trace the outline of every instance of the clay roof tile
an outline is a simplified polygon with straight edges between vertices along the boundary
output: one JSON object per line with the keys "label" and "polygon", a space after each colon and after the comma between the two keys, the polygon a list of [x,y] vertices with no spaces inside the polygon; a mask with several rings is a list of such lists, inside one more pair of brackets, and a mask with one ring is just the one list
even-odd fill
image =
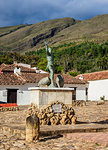
{"label": "clay roof tile", "polygon": [[90,81],[99,80],[108,79],[108,70],[104,71],[96,72],[91,73],[81,74],[77,76],[76,77],[77,80],[82,74],[84,80],[86,81]]}

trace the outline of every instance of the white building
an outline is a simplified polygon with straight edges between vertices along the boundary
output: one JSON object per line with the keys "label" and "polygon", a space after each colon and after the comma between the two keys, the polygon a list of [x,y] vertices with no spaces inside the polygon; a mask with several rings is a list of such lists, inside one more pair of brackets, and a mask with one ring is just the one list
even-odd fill
{"label": "white building", "polygon": [[80,78],[80,80],[82,75],[83,79],[81,79],[89,82],[88,95],[88,100],[94,100],[92,101],[102,100],[100,99],[108,100],[108,70],[104,71],[90,73],[79,75],[75,78]]}
{"label": "white building", "polygon": [[31,68],[36,70],[36,72],[41,73],[47,73],[47,74],[49,73],[36,67]]}
{"label": "white building", "polygon": [[[0,64],[0,103],[17,103],[17,105],[29,105],[30,103],[30,92],[28,89],[28,88],[37,86],[39,81],[43,78],[49,76],[49,74],[47,73],[36,73],[36,70],[26,67],[15,64],[9,65],[2,64],[1,66]],[[64,80],[64,87],[67,87],[74,88],[74,90],[72,94],[72,100],[76,99],[79,100],[87,100],[87,94],[86,90],[88,86],[88,83],[79,79],[76,79],[69,75],[65,74],[63,74]],[[54,78],[55,79],[57,75],[55,75]]]}
{"label": "white building", "polygon": [[73,98],[71,99],[76,100],[88,100],[88,91],[89,83],[86,81],[79,79],[77,79],[71,76],[63,74],[65,75],[63,75],[64,79],[64,87],[74,88],[74,90],[72,94],[72,95]]}

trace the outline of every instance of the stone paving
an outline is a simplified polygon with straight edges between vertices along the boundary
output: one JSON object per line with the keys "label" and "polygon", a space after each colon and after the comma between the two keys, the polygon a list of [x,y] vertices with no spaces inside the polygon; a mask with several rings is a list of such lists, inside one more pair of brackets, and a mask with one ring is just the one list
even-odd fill
{"label": "stone paving", "polygon": [[[47,137],[41,138],[39,142],[37,143],[28,143],[22,138],[18,136],[7,135],[0,133],[0,150],[108,150],[108,145],[100,145],[102,144],[95,142],[97,141],[91,141],[93,142],[86,140],[88,139],[83,140],[85,139],[78,138],[78,136],[85,136],[80,133],[81,134],[78,134],[77,139],[75,135],[76,133],[73,134],[72,138],[69,137],[69,134],[67,138],[65,136],[67,135],[61,136],[57,136]],[[85,134],[87,134],[86,136],[89,134],[87,133]],[[91,133],[90,133],[91,135],[93,134]]]}
{"label": "stone paving", "polygon": [[87,123],[91,122],[96,123],[94,122],[99,123],[107,123],[108,125],[108,102],[104,103],[106,104],[100,105],[96,105],[97,102],[89,102],[88,101],[87,106],[79,107],[73,107],[75,111],[76,117],[77,115],[77,120],[81,122],[87,122]]}
{"label": "stone paving", "polygon": [[[0,150],[52,150],[50,149],[55,150],[108,150],[108,132],[88,133],[71,133],[63,134],[63,136],[57,136],[45,137],[41,138],[39,143],[27,143],[23,137],[16,135],[12,135],[4,133],[1,130],[0,133]],[[103,105],[97,105],[94,103],[88,103],[87,106],[79,107],[73,107],[75,111],[77,118],[77,119],[79,122],[79,126],[85,127],[83,126],[87,124],[88,123],[92,124],[96,123],[96,126],[104,126],[108,125],[108,103],[107,103]],[[12,126],[17,125],[21,128],[25,123],[25,118],[27,107],[20,107],[20,111],[0,112],[0,125],[9,125],[7,126],[14,125]]]}
{"label": "stone paving", "polygon": [[77,133],[74,133],[64,134],[64,137],[70,139],[79,139],[84,141],[95,142],[93,143],[98,143],[99,145],[108,146],[108,132],[102,133],[104,132],[101,132],[97,133],[79,133],[81,134]]}
{"label": "stone paving", "polygon": [[[87,105],[88,106],[78,107],[73,107],[75,111],[76,116],[78,121],[82,123],[92,123],[90,122],[94,123],[96,122],[97,123],[108,123],[108,102],[107,102],[103,105],[96,105],[96,104],[92,102],[88,102]],[[19,124],[25,124],[25,119],[26,113],[28,106],[21,106],[19,111],[14,111],[0,112],[0,122],[1,124],[5,124],[10,123],[10,124],[14,123]],[[5,115],[5,120],[4,118]]]}

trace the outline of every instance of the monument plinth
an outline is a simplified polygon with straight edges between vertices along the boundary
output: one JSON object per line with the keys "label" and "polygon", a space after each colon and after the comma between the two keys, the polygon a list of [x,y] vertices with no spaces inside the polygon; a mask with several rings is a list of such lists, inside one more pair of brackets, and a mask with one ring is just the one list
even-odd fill
{"label": "monument plinth", "polygon": [[36,104],[37,104],[38,108],[39,108],[44,105],[47,105],[53,101],[58,101],[63,103],[66,104],[72,105],[72,90],[74,90],[74,88],[52,88],[48,87],[50,88],[44,87],[32,87],[30,88],[29,88],[31,95],[31,104],[32,102]]}

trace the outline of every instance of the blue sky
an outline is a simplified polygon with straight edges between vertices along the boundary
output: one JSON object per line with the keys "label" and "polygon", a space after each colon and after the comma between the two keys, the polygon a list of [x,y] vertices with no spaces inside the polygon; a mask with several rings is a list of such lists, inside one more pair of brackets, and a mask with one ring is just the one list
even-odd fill
{"label": "blue sky", "polygon": [[24,24],[26,23],[31,24],[43,21],[57,18],[70,17],[82,20],[89,19],[97,15],[103,14],[107,14],[108,12],[108,0],[0,0],[0,27],[3,26],[8,26],[20,24]]}

